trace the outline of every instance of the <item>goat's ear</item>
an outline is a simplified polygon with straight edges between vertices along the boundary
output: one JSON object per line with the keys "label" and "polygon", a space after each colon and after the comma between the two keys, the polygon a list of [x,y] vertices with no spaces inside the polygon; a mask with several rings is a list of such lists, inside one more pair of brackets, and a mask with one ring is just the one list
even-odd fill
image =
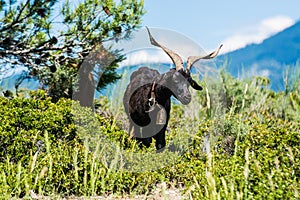
{"label": "goat's ear", "polygon": [[202,90],[203,88],[195,81],[191,78],[188,79],[188,80],[192,88],[196,90]]}

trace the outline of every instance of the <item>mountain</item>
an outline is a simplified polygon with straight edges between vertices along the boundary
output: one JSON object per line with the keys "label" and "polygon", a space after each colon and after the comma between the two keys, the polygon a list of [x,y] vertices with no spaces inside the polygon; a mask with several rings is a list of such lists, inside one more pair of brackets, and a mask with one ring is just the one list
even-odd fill
{"label": "mountain", "polygon": [[288,28],[266,39],[260,44],[252,44],[245,47],[229,53],[222,55],[218,56],[217,61],[218,63],[227,61],[226,68],[233,76],[237,77],[260,76],[264,76],[269,77],[271,81],[271,85],[272,89],[277,90],[282,90],[284,85],[283,82],[283,76],[286,71],[288,66],[293,67],[299,67],[297,62],[300,61],[300,21]]}
{"label": "mountain", "polygon": [[[218,56],[215,60],[217,66],[222,67],[225,62],[226,70],[229,72],[235,77],[240,78],[255,76],[262,76],[270,78],[271,82],[271,88],[276,91],[284,89],[284,75],[289,66],[292,68],[299,68],[300,64],[300,21],[292,26],[266,39],[261,44],[253,44],[249,45],[244,48]],[[15,81],[19,78],[20,74],[16,73],[12,73],[12,75],[4,78],[0,76],[0,89],[9,89],[14,90]],[[37,89],[38,85],[38,80],[27,80],[19,88]],[[131,72],[136,70],[140,65],[126,67],[120,68],[116,71],[121,74],[131,74]],[[162,64],[160,65],[154,64],[151,67],[157,68],[161,73],[170,68],[170,64]],[[118,89],[113,86],[108,86],[107,90],[102,91],[101,93],[105,94],[112,89]],[[127,86],[127,78],[122,85]],[[96,96],[100,95],[98,92]]]}
{"label": "mountain", "polygon": [[15,93],[15,84],[19,82],[23,79],[19,86],[19,90],[22,89],[34,90],[38,89],[39,83],[39,81],[35,78],[21,78],[27,76],[27,68],[23,67],[19,67],[17,68],[5,69],[1,71],[0,76],[0,94],[1,96],[1,91],[9,90]]}

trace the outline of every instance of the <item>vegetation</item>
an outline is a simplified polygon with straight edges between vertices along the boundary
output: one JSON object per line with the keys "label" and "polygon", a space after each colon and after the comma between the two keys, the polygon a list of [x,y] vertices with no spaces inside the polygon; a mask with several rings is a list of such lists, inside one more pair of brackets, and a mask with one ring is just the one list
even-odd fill
{"label": "vegetation", "polygon": [[[24,79],[35,77],[39,79],[43,89],[47,90],[53,101],[58,101],[60,97],[71,98],[73,93],[74,83],[77,79],[77,73],[79,81],[85,79],[91,71],[96,75],[103,77],[95,87],[99,90],[120,77],[115,71],[118,62],[122,61],[123,57],[119,50],[114,50],[109,46],[103,47],[105,41],[125,39],[129,37],[131,32],[138,28],[141,22],[141,18],[144,13],[143,6],[143,1],[133,0],[124,0],[116,2],[112,0],[81,0],[76,3],[68,0],[26,0],[22,1],[10,0],[0,0],[0,67],[2,71],[5,68],[17,68],[21,66],[27,67],[29,71],[22,75],[15,86],[18,94],[18,87]],[[104,52],[112,57],[105,66],[101,65],[101,69],[90,68],[83,64],[87,55],[94,54],[96,50],[99,55]],[[78,73],[79,69],[87,71],[86,73]]]}
{"label": "vegetation", "polygon": [[[285,92],[276,93],[268,89],[269,80],[261,77],[240,81],[221,71],[220,78],[205,78],[202,85],[206,85],[206,90],[200,93],[194,93],[193,102],[201,102],[197,104],[191,104],[189,109],[183,109],[182,105],[176,104],[172,105],[172,116],[167,141],[175,146],[178,151],[165,151],[156,155],[154,143],[150,149],[139,149],[134,141],[128,137],[125,121],[121,120],[123,116],[120,108],[116,116],[110,108],[111,102],[104,98],[96,103],[96,113],[79,106],[78,102],[62,98],[56,103],[51,102],[51,98],[42,91],[30,92],[31,98],[16,98],[10,99],[0,98],[0,142],[1,146],[0,157],[0,198],[30,198],[32,193],[52,198],[71,196],[84,197],[110,195],[117,197],[154,193],[160,185],[164,186],[163,194],[168,188],[179,188],[182,198],[199,199],[299,199],[300,183],[300,95],[299,84]],[[197,113],[190,114],[197,109]]]}
{"label": "vegetation", "polygon": [[[42,84],[44,90],[29,92],[29,98],[15,97],[8,91],[4,92],[8,98],[0,97],[0,199],[22,198],[26,199],[42,197],[56,198],[65,197],[85,197],[110,195],[117,197],[154,193],[161,187],[162,196],[166,195],[166,190],[173,188],[179,190],[182,198],[199,199],[300,199],[300,96],[299,71],[285,78],[285,91],[276,93],[269,89],[270,80],[263,77],[241,80],[235,79],[223,71],[216,77],[205,77],[202,84],[206,89],[200,93],[193,93],[193,102],[186,108],[179,104],[173,104],[167,140],[169,148],[156,155],[154,144],[148,149],[140,149],[134,140],[129,137],[127,125],[122,107],[118,106],[122,97],[114,97],[116,101],[112,102],[103,97],[95,103],[95,112],[82,106],[81,96],[86,97],[83,83],[92,83],[91,76],[102,80],[94,87],[98,90],[121,77],[114,72],[118,63],[124,58],[121,52],[104,45],[103,42],[128,38],[132,30],[138,29],[144,12],[142,0],[122,0],[117,2],[110,0],[90,0],[80,1],[75,6],[71,1],[43,0],[26,0],[22,1],[8,0],[0,0],[0,68],[26,66],[30,73],[22,75],[15,85],[17,92],[23,79],[36,76]],[[74,89],[79,89],[76,99],[81,102],[70,100]],[[91,107],[92,99],[84,104]],[[74,85],[78,73],[78,85]],[[100,69],[94,68],[100,64]]]}

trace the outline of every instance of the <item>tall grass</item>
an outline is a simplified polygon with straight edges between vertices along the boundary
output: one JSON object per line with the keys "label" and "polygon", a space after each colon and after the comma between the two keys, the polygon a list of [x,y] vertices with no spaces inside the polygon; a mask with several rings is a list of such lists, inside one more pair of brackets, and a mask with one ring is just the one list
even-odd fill
{"label": "tall grass", "polygon": [[[299,199],[300,182],[299,109],[299,92],[296,88],[287,93],[281,92],[275,93],[269,89],[266,80],[261,77],[240,81],[223,72],[215,80],[208,76],[201,81],[205,89],[199,93],[193,92],[193,102],[187,107],[177,104],[172,105],[172,111],[167,136],[167,143],[176,145],[180,147],[178,152],[166,151],[156,155],[154,145],[148,149],[142,149],[129,137],[122,118],[123,112],[119,102],[110,102],[103,99],[98,103],[102,111],[97,110],[96,114],[87,109],[79,107],[77,103],[70,101],[72,109],[57,106],[44,100],[15,100],[14,109],[24,112],[26,106],[33,106],[25,116],[35,116],[29,124],[23,115],[17,122],[23,124],[23,139],[33,146],[15,160],[15,155],[0,156],[0,199],[18,198],[29,199],[36,195],[40,198],[47,197],[56,199],[74,195],[83,198],[106,196],[113,198],[138,195],[154,195],[159,189],[161,197],[168,199],[167,190],[174,188],[180,189],[182,199]],[[65,118],[72,113],[74,122],[64,121],[61,133],[71,134],[70,128],[77,128],[76,136],[70,141],[64,137],[55,135],[52,129],[60,127],[55,123],[49,123],[53,118],[60,119],[60,115],[55,114],[57,109]],[[10,107],[9,111],[1,113],[1,132],[17,134],[16,130],[5,125],[14,119],[8,118],[13,112]],[[44,111],[44,119],[36,117],[41,111],[33,112],[36,107]],[[48,126],[43,126],[38,130],[28,128],[43,122]],[[13,102],[1,99],[3,110]],[[11,148],[16,148],[16,152],[24,152],[16,146],[12,145]],[[117,93],[115,98],[121,99],[123,93]],[[5,143],[5,137],[1,135],[1,142]],[[37,148],[38,140],[43,144]],[[46,110],[52,110],[48,116]],[[116,106],[112,112],[111,106]]]}

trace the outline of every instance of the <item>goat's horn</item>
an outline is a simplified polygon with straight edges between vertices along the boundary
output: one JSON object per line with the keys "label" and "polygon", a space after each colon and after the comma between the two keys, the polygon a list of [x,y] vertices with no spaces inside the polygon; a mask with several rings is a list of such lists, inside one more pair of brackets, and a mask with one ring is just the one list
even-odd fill
{"label": "goat's horn", "polygon": [[175,64],[176,70],[179,70],[184,68],[183,65],[183,61],[179,55],[175,53],[171,50],[164,46],[160,44],[155,40],[151,34],[149,29],[148,28],[147,26],[146,28],[148,32],[151,44],[155,46],[159,47],[164,50],[171,59],[174,64]]}
{"label": "goat's horn", "polygon": [[219,52],[223,45],[221,44],[218,49],[211,53],[205,56],[189,56],[187,60],[187,70],[190,70],[191,66],[196,62],[201,59],[211,59],[217,56]]}

